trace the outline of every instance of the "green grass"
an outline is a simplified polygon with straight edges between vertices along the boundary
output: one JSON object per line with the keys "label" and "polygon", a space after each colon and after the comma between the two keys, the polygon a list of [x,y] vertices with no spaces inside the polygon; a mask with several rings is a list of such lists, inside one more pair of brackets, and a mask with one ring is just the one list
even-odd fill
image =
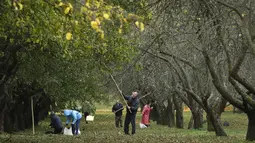
{"label": "green grass", "polygon": [[[114,115],[108,111],[99,111],[95,116],[95,120],[93,123],[85,124],[84,120],[82,120],[81,125],[81,135],[79,136],[50,135],[45,135],[44,132],[48,130],[49,119],[41,122],[36,128],[36,134],[32,135],[32,130],[27,130],[23,132],[19,132],[11,135],[7,134],[0,134],[0,142],[9,142],[26,143],[30,142],[37,143],[43,143],[52,142],[50,143],[60,142],[67,143],[72,142],[81,143],[79,142],[100,143],[106,143],[121,142],[125,143],[138,142],[136,143],[145,142],[151,142],[149,143],[160,142],[164,143],[167,142],[184,142],[195,143],[200,142],[202,143],[207,142],[214,143],[212,142],[221,143],[226,142],[233,143],[246,142],[245,137],[247,126],[247,118],[245,114],[234,114],[231,112],[227,112],[223,113],[222,117],[222,121],[228,121],[231,125],[228,127],[224,127],[229,137],[216,137],[214,132],[206,132],[206,123],[203,129],[199,130],[190,130],[186,129],[190,116],[190,112],[185,112],[184,116],[185,120],[185,129],[167,128],[169,127],[158,125],[152,121],[152,127],[145,129],[140,129],[138,124],[141,118],[140,112],[137,116],[137,127],[136,134],[132,136],[128,136],[123,134],[123,129],[117,128],[114,127]],[[62,122],[66,119],[62,117]]]}

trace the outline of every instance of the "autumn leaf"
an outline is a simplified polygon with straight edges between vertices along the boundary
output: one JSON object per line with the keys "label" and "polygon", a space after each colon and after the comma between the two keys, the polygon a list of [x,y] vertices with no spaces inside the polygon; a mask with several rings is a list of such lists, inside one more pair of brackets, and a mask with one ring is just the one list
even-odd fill
{"label": "autumn leaf", "polygon": [[100,21],[97,17],[96,20],[94,21],[96,21],[98,25],[100,25]]}
{"label": "autumn leaf", "polygon": [[108,20],[110,16],[108,15],[110,14],[105,13],[104,12],[103,17]]}
{"label": "autumn leaf", "polygon": [[71,40],[72,39],[72,35],[69,31],[67,34],[66,32],[66,38],[67,40]]}
{"label": "autumn leaf", "polygon": [[72,11],[73,7],[71,3],[68,3],[68,8],[69,6]]}
{"label": "autumn leaf", "polygon": [[123,18],[123,20],[126,24],[127,23],[127,19],[125,18]]}
{"label": "autumn leaf", "polygon": [[22,10],[23,9],[23,5],[20,3],[18,3],[19,6],[19,10]]}
{"label": "autumn leaf", "polygon": [[94,29],[98,29],[98,23],[95,21],[91,21],[91,27]]}
{"label": "autumn leaf", "polygon": [[137,21],[136,20],[135,24],[139,29],[139,22]]}
{"label": "autumn leaf", "polygon": [[58,7],[63,6],[63,3],[62,2],[58,2],[60,3],[56,6],[60,6]]}
{"label": "autumn leaf", "polygon": [[70,7],[66,7],[64,11],[65,14],[68,14],[71,9]]}
{"label": "autumn leaf", "polygon": [[120,34],[122,33],[122,29],[120,27],[118,30],[119,35]]}
{"label": "autumn leaf", "polygon": [[144,31],[144,25],[141,21],[140,26],[140,30],[143,31]]}

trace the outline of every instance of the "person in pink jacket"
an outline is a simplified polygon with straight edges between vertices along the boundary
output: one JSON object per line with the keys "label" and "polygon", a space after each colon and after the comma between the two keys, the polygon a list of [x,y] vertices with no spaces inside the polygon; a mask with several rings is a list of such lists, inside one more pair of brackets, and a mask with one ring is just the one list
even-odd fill
{"label": "person in pink jacket", "polygon": [[141,123],[147,126],[147,127],[150,126],[150,118],[149,120],[150,116],[150,113],[153,108],[154,107],[150,107],[151,103],[150,102],[146,102],[148,103],[143,107],[142,115],[142,119]]}

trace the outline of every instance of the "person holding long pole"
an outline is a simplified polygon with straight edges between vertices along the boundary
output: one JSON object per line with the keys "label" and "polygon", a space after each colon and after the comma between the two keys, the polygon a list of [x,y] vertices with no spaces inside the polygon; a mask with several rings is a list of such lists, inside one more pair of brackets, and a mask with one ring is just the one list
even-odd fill
{"label": "person holding long pole", "polygon": [[136,122],[135,124],[136,119],[136,115],[139,105],[139,101],[137,97],[138,93],[139,92],[134,91],[131,96],[127,96],[123,95],[124,99],[127,100],[127,105],[126,116],[124,124],[124,133],[127,135],[129,135],[129,125],[131,122],[132,128],[132,135],[134,135],[136,130]]}
{"label": "person holding long pole", "polygon": [[134,91],[131,96],[126,96],[122,94],[122,92],[119,87],[113,76],[110,73],[111,78],[115,84],[120,94],[124,100],[124,101],[126,105],[126,109],[127,111],[125,120],[124,125],[124,133],[127,135],[129,135],[129,125],[131,122],[132,128],[132,135],[135,134],[136,127],[135,122],[136,118],[136,114],[139,106],[139,99],[137,98],[138,92]]}

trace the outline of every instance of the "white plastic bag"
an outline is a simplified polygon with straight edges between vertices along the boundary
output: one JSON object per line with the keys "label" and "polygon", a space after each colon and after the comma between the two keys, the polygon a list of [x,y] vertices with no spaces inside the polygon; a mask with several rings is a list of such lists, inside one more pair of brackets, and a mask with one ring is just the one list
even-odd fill
{"label": "white plastic bag", "polygon": [[140,124],[140,128],[147,128],[147,126],[141,123]]}
{"label": "white plastic bag", "polygon": [[67,135],[73,135],[72,132],[72,128],[70,126],[69,130],[66,126],[64,129],[64,133],[62,134]]}
{"label": "white plastic bag", "polygon": [[94,116],[89,115],[89,116],[86,117],[86,121],[94,121]]}

